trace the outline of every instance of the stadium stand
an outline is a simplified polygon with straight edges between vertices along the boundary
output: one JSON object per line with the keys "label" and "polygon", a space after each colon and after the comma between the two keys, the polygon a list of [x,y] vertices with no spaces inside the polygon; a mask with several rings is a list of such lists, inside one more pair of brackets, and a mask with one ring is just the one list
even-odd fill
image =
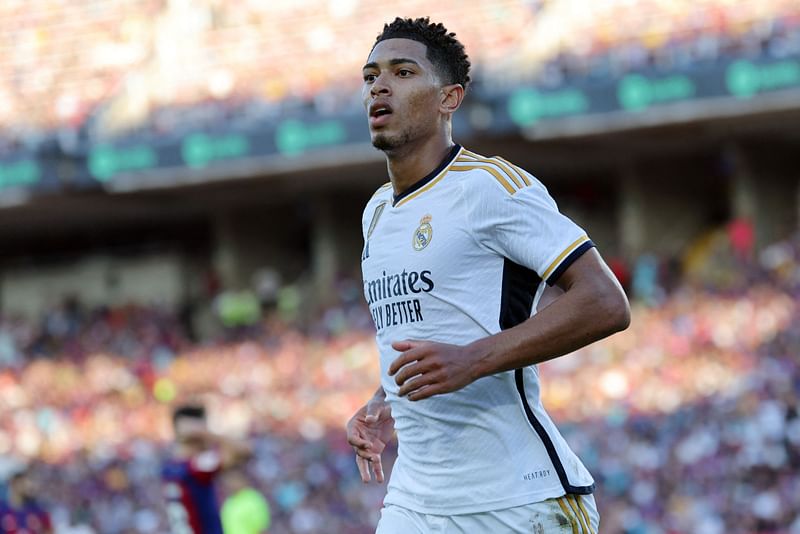
{"label": "stadium stand", "polygon": [[[97,142],[118,135],[158,137],[223,123],[246,126],[274,119],[288,109],[309,109],[322,115],[356,107],[360,65],[372,39],[353,26],[379,28],[394,7],[388,2],[330,1],[320,10],[317,2],[165,2],[134,0],[63,2],[57,0],[13,1],[0,5],[0,135],[6,151],[35,144],[55,129],[67,145],[87,136]],[[471,2],[436,6],[417,0],[403,4],[405,13],[425,13],[449,21],[472,55],[478,83],[491,89],[525,81],[554,87],[579,77],[608,77],[643,68],[678,69],[727,57],[766,52],[779,58],[800,51],[800,8],[790,0],[759,0],[741,4],[725,0],[581,2],[572,0]]]}
{"label": "stadium stand", "polygon": [[534,72],[541,72],[542,80],[552,84],[564,83],[565,79],[587,76],[598,78],[618,76],[636,69],[656,68],[663,71],[678,70],[709,63],[724,57],[752,57],[764,52],[776,57],[798,52],[800,13],[795,3],[782,0],[768,0],[738,4],[727,1],[655,1],[631,2],[624,0],[615,0],[608,2],[553,1],[533,21],[519,56],[514,60]]}

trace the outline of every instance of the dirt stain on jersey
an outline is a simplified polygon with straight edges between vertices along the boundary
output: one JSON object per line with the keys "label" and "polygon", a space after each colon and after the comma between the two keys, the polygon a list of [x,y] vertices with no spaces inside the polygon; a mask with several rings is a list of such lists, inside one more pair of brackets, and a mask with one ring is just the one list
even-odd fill
{"label": "dirt stain on jersey", "polygon": [[564,527],[571,526],[570,523],[569,519],[565,516],[559,513],[558,513],[554,515],[559,527]]}

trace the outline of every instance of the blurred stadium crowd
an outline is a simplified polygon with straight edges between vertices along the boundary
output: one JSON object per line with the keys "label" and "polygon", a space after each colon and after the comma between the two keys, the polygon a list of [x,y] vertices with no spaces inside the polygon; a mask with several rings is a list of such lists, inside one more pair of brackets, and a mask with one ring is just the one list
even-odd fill
{"label": "blurred stadium crowd", "polygon": [[[314,1],[118,0],[70,2],[62,0],[8,0],[0,3],[0,153],[36,148],[53,141],[67,153],[80,150],[89,141],[97,142],[119,137],[157,139],[221,125],[246,128],[276,119],[288,111],[306,111],[317,116],[357,108],[360,65],[393,4],[345,0]],[[404,2],[403,13],[426,13],[447,23],[465,44],[475,67],[476,89],[490,91],[523,81],[553,87],[578,78],[605,78],[638,69],[687,69],[727,57],[783,57],[800,52],[800,8],[794,0],[705,0],[584,2],[579,0],[526,0],[470,1],[434,6],[423,0]]]}
{"label": "blurred stadium crowd", "polygon": [[[214,431],[253,438],[257,452],[246,473],[273,505],[273,533],[370,532],[379,511],[383,487],[361,485],[343,429],[344,422],[371,393],[378,371],[372,332],[364,328],[357,309],[330,308],[325,316],[338,315],[339,321],[319,320],[337,327],[305,333],[273,317],[247,333],[248,340],[190,342],[178,315],[161,309],[136,307],[87,311],[74,302],[52,310],[37,323],[6,317],[0,321],[0,351],[5,363],[0,376],[0,455],[7,460],[0,468],[13,469],[10,458],[30,463],[60,532],[139,533],[163,531],[163,508],[159,500],[159,465],[170,437],[169,408],[176,400],[201,399],[210,409]],[[543,366],[545,403],[597,478],[605,532],[646,533],[800,532],[800,353],[800,239],[775,244],[736,269],[749,274],[740,284],[718,291],[686,280],[651,304],[639,298],[630,331]]]}

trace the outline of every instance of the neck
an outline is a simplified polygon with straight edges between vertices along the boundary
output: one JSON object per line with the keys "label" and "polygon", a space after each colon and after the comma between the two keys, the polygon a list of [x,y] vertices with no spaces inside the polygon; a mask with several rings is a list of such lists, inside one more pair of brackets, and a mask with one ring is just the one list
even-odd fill
{"label": "neck", "polygon": [[9,495],[9,502],[14,508],[18,508],[22,507],[25,503],[25,499],[21,495],[11,492]]}
{"label": "neck", "polygon": [[435,169],[447,155],[454,145],[448,130],[432,138],[425,139],[418,143],[410,143],[400,148],[386,152],[388,172],[395,194],[400,194]]}

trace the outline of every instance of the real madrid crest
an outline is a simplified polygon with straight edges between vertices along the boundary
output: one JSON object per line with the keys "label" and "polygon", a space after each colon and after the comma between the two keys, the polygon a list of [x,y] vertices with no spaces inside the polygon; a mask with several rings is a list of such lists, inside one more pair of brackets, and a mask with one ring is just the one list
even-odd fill
{"label": "real madrid crest", "polygon": [[414,232],[412,243],[413,247],[416,251],[420,251],[427,247],[432,240],[433,230],[430,221],[432,220],[432,216],[428,214],[421,218],[419,225]]}

